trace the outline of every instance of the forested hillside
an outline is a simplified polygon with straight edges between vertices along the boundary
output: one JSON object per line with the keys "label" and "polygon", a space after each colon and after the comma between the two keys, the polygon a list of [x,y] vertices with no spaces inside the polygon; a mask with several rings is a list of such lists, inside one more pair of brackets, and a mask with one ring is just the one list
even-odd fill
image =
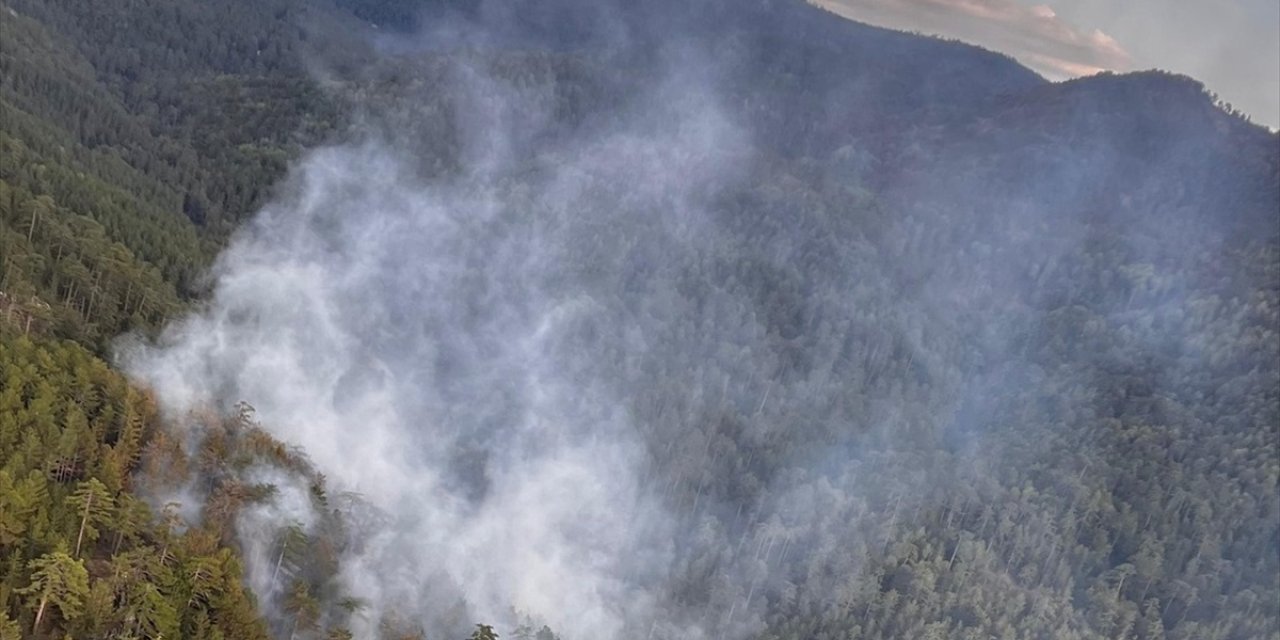
{"label": "forested hillside", "polygon": [[266,638],[266,629],[241,581],[240,561],[213,529],[194,527],[137,495],[135,474],[147,451],[165,442],[153,399],[103,362],[110,340],[129,331],[151,331],[186,306],[200,290],[199,277],[237,221],[250,213],[293,154],[331,130],[338,112],[299,70],[298,58],[273,48],[261,66],[247,66],[243,49],[225,49],[231,34],[244,35],[244,30],[202,3],[156,3],[150,8],[124,3],[22,2],[0,4],[0,317],[0,397],[0,547],[4,560],[2,637],[151,638]]}
{"label": "forested hillside", "polygon": [[410,0],[3,0],[0,20],[0,638],[383,638],[690,639],[1280,639],[1280,137],[1224,110],[1197,80],[1155,71],[1048,83],[1005,56],[956,43],[871,28],[794,1],[449,3]]}

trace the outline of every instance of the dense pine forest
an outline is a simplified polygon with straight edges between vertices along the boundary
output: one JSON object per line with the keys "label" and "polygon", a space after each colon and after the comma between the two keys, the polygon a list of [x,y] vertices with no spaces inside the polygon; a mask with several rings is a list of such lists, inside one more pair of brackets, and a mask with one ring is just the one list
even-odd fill
{"label": "dense pine forest", "polygon": [[1280,136],[1225,108],[1198,80],[1157,71],[1049,83],[1005,56],[960,43],[872,28],[793,0],[626,3],[368,0],[0,0],[0,639],[123,638],[418,638],[835,640],[878,639],[1280,640]]}

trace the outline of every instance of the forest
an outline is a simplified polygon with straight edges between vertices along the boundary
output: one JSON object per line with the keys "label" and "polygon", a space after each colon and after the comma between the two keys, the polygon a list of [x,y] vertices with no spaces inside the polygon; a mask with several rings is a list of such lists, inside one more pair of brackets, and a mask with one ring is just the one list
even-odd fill
{"label": "forest", "polygon": [[1198,80],[1157,70],[1048,82],[1006,56],[970,45],[854,23],[797,0],[654,2],[383,0],[0,0],[0,638],[210,639],[839,640],[885,639],[1280,640],[1280,136],[1225,107]]}

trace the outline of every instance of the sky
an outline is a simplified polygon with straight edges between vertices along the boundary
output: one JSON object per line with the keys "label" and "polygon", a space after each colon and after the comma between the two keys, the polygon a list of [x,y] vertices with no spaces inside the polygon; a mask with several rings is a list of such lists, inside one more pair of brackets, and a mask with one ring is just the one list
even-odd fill
{"label": "sky", "polygon": [[1053,81],[1110,70],[1119,72],[1156,68],[1186,74],[1201,80],[1222,99],[1249,114],[1254,121],[1276,129],[1280,124],[1280,2],[1274,0],[955,0],[813,0],[818,4],[855,20],[888,27],[956,38],[1006,53]]}

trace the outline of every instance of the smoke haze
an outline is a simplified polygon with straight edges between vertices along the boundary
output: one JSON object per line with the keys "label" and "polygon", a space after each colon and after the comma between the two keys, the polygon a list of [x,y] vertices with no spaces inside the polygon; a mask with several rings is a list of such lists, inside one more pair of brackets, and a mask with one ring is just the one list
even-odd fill
{"label": "smoke haze", "polygon": [[[1155,249],[1129,237],[1097,239],[1077,211],[1096,205],[1106,172],[1129,161],[1113,149],[1085,149],[1058,164],[1014,156],[1009,175],[1030,171],[1021,199],[1000,199],[973,187],[997,181],[965,163],[980,136],[899,159],[916,172],[884,177],[871,138],[824,139],[822,126],[853,121],[888,94],[856,76],[817,91],[818,110],[780,117],[760,105],[794,92],[784,81],[762,97],[724,89],[758,52],[732,32],[706,42],[677,37],[649,52],[658,21],[635,33],[606,12],[586,18],[585,32],[630,43],[591,62],[552,53],[474,53],[469,46],[536,42],[543,34],[437,29],[420,38],[379,43],[391,63],[347,84],[351,95],[373,94],[363,82],[393,85],[360,105],[364,117],[342,140],[305,154],[269,205],[236,237],[213,269],[214,292],[206,307],[169,327],[157,343],[123,347],[125,368],[154,389],[169,416],[248,401],[266,431],[309,456],[352,522],[339,573],[344,591],[366,602],[350,623],[357,637],[376,637],[385,619],[407,620],[434,634],[465,634],[476,621],[511,628],[527,618],[573,640],[742,638],[763,630],[768,609],[849,612],[849,603],[887,588],[927,593],[935,576],[867,569],[885,559],[939,552],[919,536],[901,534],[930,522],[995,523],[989,497],[1021,491],[1021,484],[990,470],[994,459],[1011,469],[1044,468],[1064,495],[1085,495],[1107,479],[1082,479],[1092,453],[1055,441],[1090,416],[1059,414],[1050,397],[1081,392],[1083,414],[1102,403],[1091,374],[1054,369],[1057,332],[1080,326],[1157,350],[1203,328],[1150,328],[1108,298],[1084,312],[1078,254],[1104,244],[1132,263],[1173,275],[1182,251],[1220,241],[1215,220],[1185,231],[1135,216],[1125,234],[1172,241]],[[254,468],[250,481],[277,485],[273,501],[247,508],[237,522],[250,584],[265,603],[279,596],[279,529],[320,526],[307,485],[270,469]],[[1124,309],[1190,305],[1180,271],[1161,292],[1133,289]],[[1036,521],[1016,552],[1058,544],[1055,523]],[[950,548],[951,561],[980,563],[993,548],[964,537]],[[784,121],[799,117],[808,137],[780,151]],[[925,86],[932,92],[966,80],[943,69]],[[1053,426],[1020,434],[1012,427],[1047,413]],[[994,80],[965,94],[978,104],[1004,87]],[[1073,578],[1042,570],[1035,584],[1068,585]],[[1061,305],[1087,318],[1069,322],[1044,311]],[[1009,85],[1033,81],[1011,71]]]}
{"label": "smoke haze", "polygon": [[[547,623],[567,638],[614,638],[662,620],[657,637],[701,637],[676,616],[662,616],[658,586],[671,579],[675,530],[665,505],[646,482],[647,454],[611,371],[644,367],[656,337],[640,319],[620,323],[609,296],[640,270],[660,268],[644,252],[695,251],[708,220],[703,208],[708,187],[732,179],[744,141],[688,71],[667,76],[645,118],[530,158],[513,148],[547,129],[546,84],[523,88],[490,76],[476,65],[460,61],[450,67],[448,93],[457,98],[464,173],[425,182],[410,149],[366,131],[356,141],[314,151],[301,161],[279,197],[232,244],[215,267],[216,291],[207,309],[170,328],[156,347],[130,351],[127,367],[154,388],[175,417],[200,406],[248,401],[273,437],[302,447],[335,489],[357,493],[382,512],[386,524],[368,532],[342,564],[348,590],[372,604],[365,621],[392,614],[421,620],[428,629],[465,629],[474,620],[509,622],[513,610]],[[252,587],[270,598],[274,533],[283,523],[311,524],[306,488],[276,476],[280,494],[270,507],[255,507],[239,519]],[[664,301],[640,295],[638,314],[658,313]],[[454,621],[449,611],[465,602],[469,617]],[[371,637],[375,629],[356,627],[357,636]]]}

